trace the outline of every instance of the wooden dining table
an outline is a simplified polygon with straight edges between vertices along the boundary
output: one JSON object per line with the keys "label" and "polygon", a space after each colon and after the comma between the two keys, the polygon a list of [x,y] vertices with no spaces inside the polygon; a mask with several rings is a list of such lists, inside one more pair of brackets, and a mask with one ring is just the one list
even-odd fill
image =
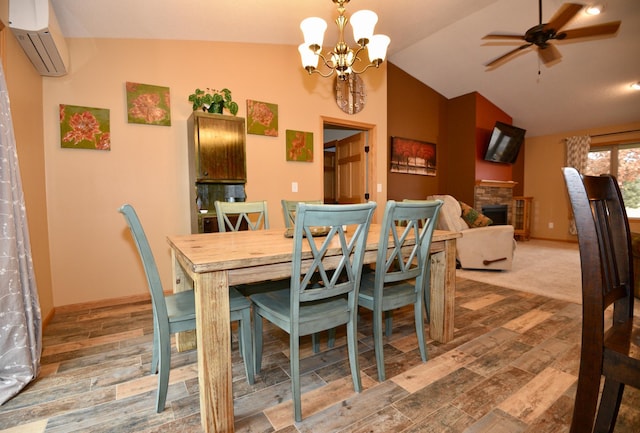
{"label": "wooden dining table", "polygon": [[[195,293],[196,321],[196,332],[177,335],[178,351],[197,347],[201,423],[205,432],[234,432],[230,335],[229,286],[290,277],[293,248],[293,239],[284,236],[284,228],[267,230],[197,234],[168,236],[173,265],[173,292],[193,289]],[[454,315],[456,240],[460,233],[435,230],[431,246],[430,323],[429,328],[431,338],[440,342],[450,341],[453,337]],[[368,233],[364,264],[375,263],[381,228],[380,224],[372,224]]]}

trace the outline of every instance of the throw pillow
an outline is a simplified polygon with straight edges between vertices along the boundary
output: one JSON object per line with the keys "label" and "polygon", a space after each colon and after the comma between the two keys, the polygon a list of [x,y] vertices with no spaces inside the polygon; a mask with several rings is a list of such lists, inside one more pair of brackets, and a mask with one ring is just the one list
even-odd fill
{"label": "throw pillow", "polygon": [[494,222],[492,220],[473,208],[466,204],[460,201],[460,205],[462,210],[462,217],[470,228],[474,228],[487,226],[492,224]]}

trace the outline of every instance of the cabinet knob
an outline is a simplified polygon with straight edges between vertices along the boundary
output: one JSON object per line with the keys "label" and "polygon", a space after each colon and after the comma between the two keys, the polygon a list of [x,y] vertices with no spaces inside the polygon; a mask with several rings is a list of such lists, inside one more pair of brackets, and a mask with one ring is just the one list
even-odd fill
{"label": "cabinet knob", "polygon": [[204,176],[208,176],[208,172],[206,170],[203,174]]}

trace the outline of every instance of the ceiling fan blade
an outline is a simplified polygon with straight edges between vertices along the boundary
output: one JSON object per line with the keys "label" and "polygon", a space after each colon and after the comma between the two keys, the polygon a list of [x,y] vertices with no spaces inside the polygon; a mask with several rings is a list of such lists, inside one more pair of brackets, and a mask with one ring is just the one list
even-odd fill
{"label": "ceiling fan blade", "polygon": [[583,8],[583,4],[571,3],[564,3],[551,19],[548,23],[544,25],[544,30],[553,29],[557,32],[565,25]]}
{"label": "ceiling fan blade", "polygon": [[538,48],[538,53],[539,57],[545,65],[560,59],[562,56],[559,51],[554,45],[549,43],[545,48]]}
{"label": "ceiling fan blade", "polygon": [[486,64],[484,65],[489,68],[497,65],[512,55],[524,49],[529,47],[534,44],[529,43],[528,44],[524,44],[508,52],[497,58]]}
{"label": "ceiling fan blade", "polygon": [[524,35],[510,34],[487,34],[487,35],[482,38],[482,39],[486,40],[487,39],[511,39],[524,40]]}
{"label": "ceiling fan blade", "polygon": [[585,37],[607,35],[611,34],[615,34],[618,30],[620,26],[621,22],[619,20],[614,22],[604,23],[602,24],[568,30],[561,32],[564,36],[557,38],[564,40],[569,39],[573,39]]}

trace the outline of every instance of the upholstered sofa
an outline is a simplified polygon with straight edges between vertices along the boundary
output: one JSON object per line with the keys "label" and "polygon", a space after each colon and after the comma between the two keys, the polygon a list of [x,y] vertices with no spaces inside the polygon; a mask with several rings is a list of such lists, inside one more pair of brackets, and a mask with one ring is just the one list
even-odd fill
{"label": "upholstered sofa", "polygon": [[439,199],[444,202],[439,215],[437,229],[460,232],[463,236],[457,239],[457,260],[461,268],[466,269],[511,270],[513,257],[517,243],[514,238],[514,228],[510,225],[500,225],[470,228],[463,217],[460,202],[450,195],[433,195],[428,199]]}

